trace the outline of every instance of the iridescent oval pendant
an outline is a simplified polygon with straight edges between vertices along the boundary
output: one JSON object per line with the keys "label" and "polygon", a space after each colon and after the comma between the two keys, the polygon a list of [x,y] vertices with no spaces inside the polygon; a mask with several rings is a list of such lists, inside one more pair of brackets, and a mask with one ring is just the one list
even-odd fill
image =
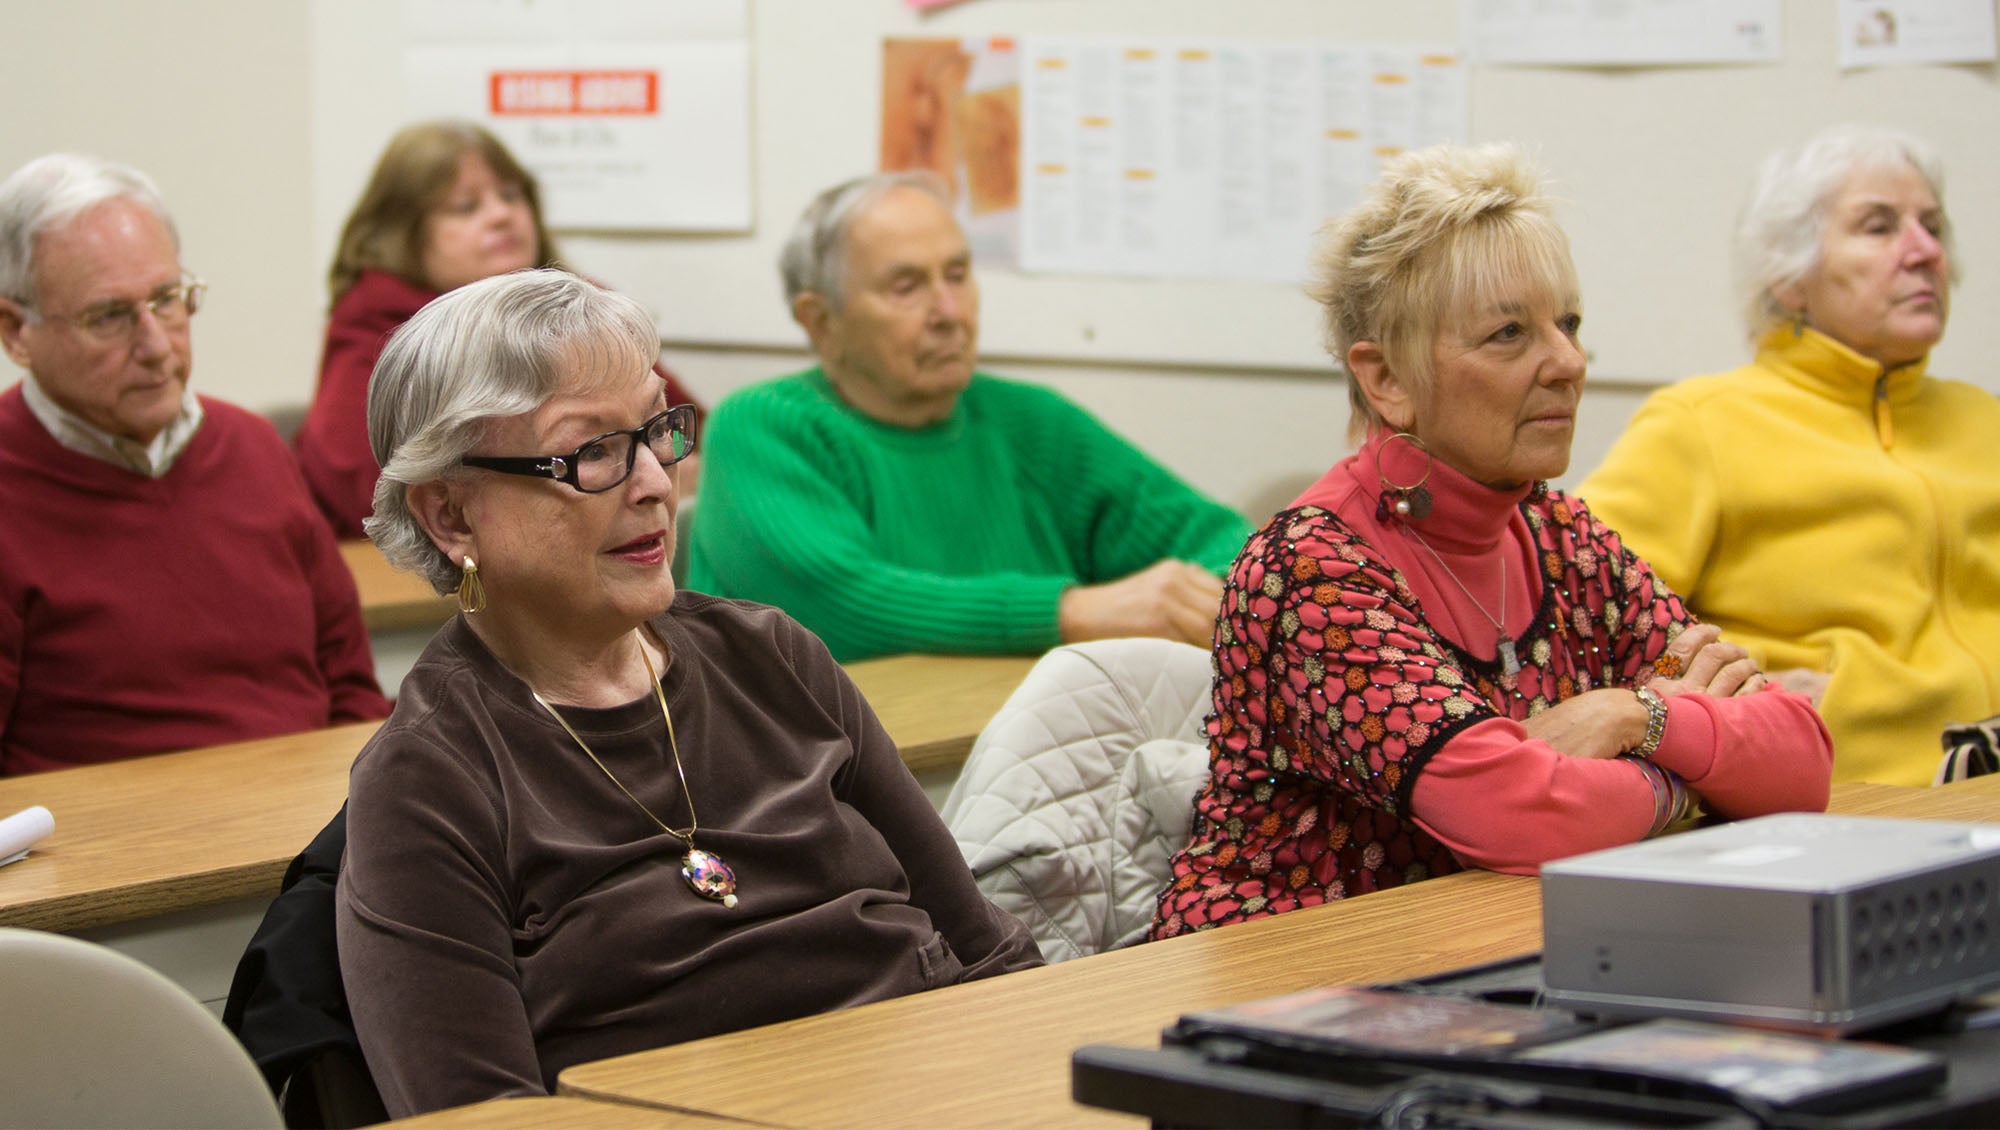
{"label": "iridescent oval pendant", "polygon": [[721,902],[727,909],[737,906],[736,878],[731,868],[717,855],[691,846],[683,858],[681,873],[692,889],[704,897]]}

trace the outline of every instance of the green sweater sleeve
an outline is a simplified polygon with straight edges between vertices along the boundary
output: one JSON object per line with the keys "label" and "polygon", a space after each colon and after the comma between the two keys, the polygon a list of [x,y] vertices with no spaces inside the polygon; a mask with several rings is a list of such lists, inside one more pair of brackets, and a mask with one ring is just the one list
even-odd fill
{"label": "green sweater sleeve", "polygon": [[1205,496],[1077,405],[1050,390],[1017,385],[1021,398],[1041,398],[1033,426],[1015,425],[1015,433],[1039,440],[1042,449],[1031,455],[1029,467],[1046,482],[1043,493],[1053,502],[1069,544],[1080,549],[1082,579],[1092,584],[1122,578],[1169,557],[1191,561],[1220,576],[1226,573],[1254,529],[1241,513]]}

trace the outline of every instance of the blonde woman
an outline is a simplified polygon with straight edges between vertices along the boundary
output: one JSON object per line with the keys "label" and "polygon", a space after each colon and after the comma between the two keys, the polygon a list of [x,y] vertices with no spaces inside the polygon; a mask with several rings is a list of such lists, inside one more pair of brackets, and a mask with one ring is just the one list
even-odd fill
{"label": "blonde woman", "polygon": [[1699,803],[1729,817],[1825,806],[1831,749],[1824,729],[1806,698],[1769,685],[1741,650],[1725,644],[1578,502],[1545,486],[1566,469],[1585,372],[1580,297],[1568,247],[1533,167],[1512,147],[1426,149],[1393,161],[1364,204],[1332,226],[1318,262],[1329,348],[1351,374],[1352,434],[1362,444],[1252,538],[1230,571],[1217,630],[1209,782],[1194,802],[1194,832],[1157,911],[1156,938],[1256,917],[1473,867],[1529,873],[1546,860],[1656,835]]}

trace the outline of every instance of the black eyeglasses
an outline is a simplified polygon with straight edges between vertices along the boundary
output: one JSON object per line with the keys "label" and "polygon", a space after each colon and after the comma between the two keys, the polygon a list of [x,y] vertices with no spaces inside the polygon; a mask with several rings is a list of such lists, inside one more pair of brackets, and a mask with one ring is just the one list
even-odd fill
{"label": "black eyeglasses", "polygon": [[608,432],[591,439],[566,455],[531,457],[464,456],[460,464],[510,474],[549,478],[564,483],[583,493],[600,493],[617,487],[630,476],[641,441],[650,448],[662,467],[671,466],[693,453],[696,440],[696,410],[691,404],[672,406],[633,429]]}

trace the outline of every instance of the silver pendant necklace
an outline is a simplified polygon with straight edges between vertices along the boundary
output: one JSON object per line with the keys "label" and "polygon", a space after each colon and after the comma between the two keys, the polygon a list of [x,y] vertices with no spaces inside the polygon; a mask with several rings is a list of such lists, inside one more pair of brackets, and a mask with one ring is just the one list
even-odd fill
{"label": "silver pendant necklace", "polygon": [[697,894],[721,903],[725,908],[734,908],[738,904],[736,875],[717,854],[697,848],[694,837],[698,831],[698,819],[678,750],[671,715],[655,670],[641,640],[640,651],[666,724],[673,760],[690,813],[690,825],[685,829],[674,829],[663,822],[617,778],[550,703],[531,688],[531,694],[619,790],[665,833],[681,841],[687,849],[682,859],[681,876]]}
{"label": "silver pendant necklace", "polygon": [[1489,612],[1435,550],[1412,529],[1405,527],[1405,532],[1429,553],[1446,575],[1460,590],[1480,613],[1493,624],[1498,638],[1497,653],[1504,675],[1516,675],[1521,668],[1514,639],[1507,634],[1504,624],[1507,598],[1507,552],[1504,547],[1501,554],[1501,586],[1498,618]]}

